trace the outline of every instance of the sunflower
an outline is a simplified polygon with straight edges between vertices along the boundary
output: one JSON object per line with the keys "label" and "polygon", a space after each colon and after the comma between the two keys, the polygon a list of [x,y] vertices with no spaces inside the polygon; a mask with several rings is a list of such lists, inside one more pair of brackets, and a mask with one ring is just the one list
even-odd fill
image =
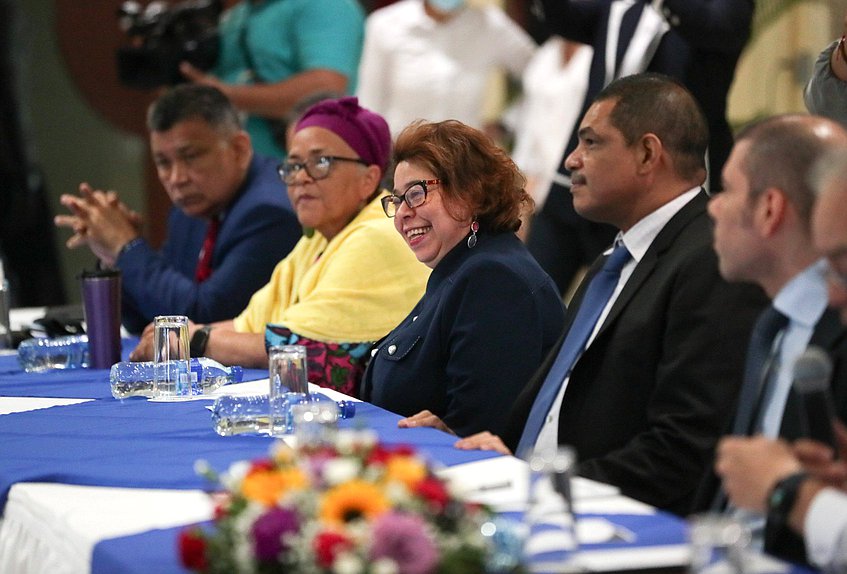
{"label": "sunflower", "polygon": [[275,470],[259,470],[249,473],[244,479],[241,486],[242,495],[249,500],[259,502],[267,506],[275,505],[283,495],[292,490],[299,490],[308,486],[308,479],[298,468],[288,468]]}
{"label": "sunflower", "polygon": [[320,517],[322,521],[332,524],[343,524],[361,518],[369,521],[389,510],[390,505],[380,488],[371,483],[360,480],[353,480],[329,489],[323,496],[320,505]]}

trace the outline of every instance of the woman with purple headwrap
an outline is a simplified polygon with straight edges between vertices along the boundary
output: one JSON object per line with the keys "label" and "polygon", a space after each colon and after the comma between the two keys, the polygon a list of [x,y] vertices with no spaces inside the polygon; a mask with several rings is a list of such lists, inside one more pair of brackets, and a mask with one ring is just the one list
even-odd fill
{"label": "woman with purple headwrap", "polygon": [[407,314],[422,295],[429,272],[410,251],[384,215],[380,203],[382,179],[390,159],[391,141],[387,124],[381,116],[359,106],[354,96],[320,102],[307,110],[296,126],[287,158],[278,168],[305,234],[288,256],[277,265],[269,283],[254,294],[245,310],[234,319],[206,326],[191,325],[191,334],[206,329],[205,355],[227,364],[261,367],[267,365],[266,345],[301,344],[309,348],[309,381],[355,395],[373,342],[384,336]]}

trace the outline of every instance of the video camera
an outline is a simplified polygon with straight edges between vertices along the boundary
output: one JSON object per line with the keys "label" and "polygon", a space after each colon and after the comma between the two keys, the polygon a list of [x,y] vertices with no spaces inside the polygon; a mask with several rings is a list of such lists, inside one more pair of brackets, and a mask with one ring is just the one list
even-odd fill
{"label": "video camera", "polygon": [[118,12],[119,26],[127,35],[129,42],[127,46],[120,47],[117,52],[118,76],[121,83],[131,88],[148,89],[181,83],[185,80],[179,70],[179,62],[186,61],[204,71],[211,69],[217,61],[219,52],[218,21],[223,8],[222,0],[185,0],[170,6],[167,2],[156,0],[144,7],[138,2],[129,0],[123,3]]}

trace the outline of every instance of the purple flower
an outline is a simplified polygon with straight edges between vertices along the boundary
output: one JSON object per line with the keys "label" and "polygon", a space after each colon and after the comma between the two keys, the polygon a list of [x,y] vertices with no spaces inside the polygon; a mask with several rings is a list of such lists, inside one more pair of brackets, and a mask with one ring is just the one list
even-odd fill
{"label": "purple flower", "polygon": [[296,513],[288,509],[274,507],[259,517],[254,523],[251,530],[254,544],[254,552],[259,561],[276,561],[283,549],[287,549],[282,539],[285,534],[296,533],[299,529],[299,521]]}
{"label": "purple flower", "polygon": [[439,559],[438,550],[426,527],[426,522],[419,516],[390,512],[383,515],[376,520],[373,527],[372,536],[373,542],[370,553],[371,559],[389,558],[397,564],[400,574],[429,574],[435,570]]}

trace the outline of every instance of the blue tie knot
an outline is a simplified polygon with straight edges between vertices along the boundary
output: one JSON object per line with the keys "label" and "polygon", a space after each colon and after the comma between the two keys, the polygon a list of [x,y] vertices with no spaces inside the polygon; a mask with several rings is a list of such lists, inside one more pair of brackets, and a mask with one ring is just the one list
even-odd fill
{"label": "blue tie knot", "polygon": [[603,267],[603,271],[618,274],[620,273],[622,269],[631,258],[631,256],[623,242],[622,241],[616,243],[612,252],[607,258]]}

